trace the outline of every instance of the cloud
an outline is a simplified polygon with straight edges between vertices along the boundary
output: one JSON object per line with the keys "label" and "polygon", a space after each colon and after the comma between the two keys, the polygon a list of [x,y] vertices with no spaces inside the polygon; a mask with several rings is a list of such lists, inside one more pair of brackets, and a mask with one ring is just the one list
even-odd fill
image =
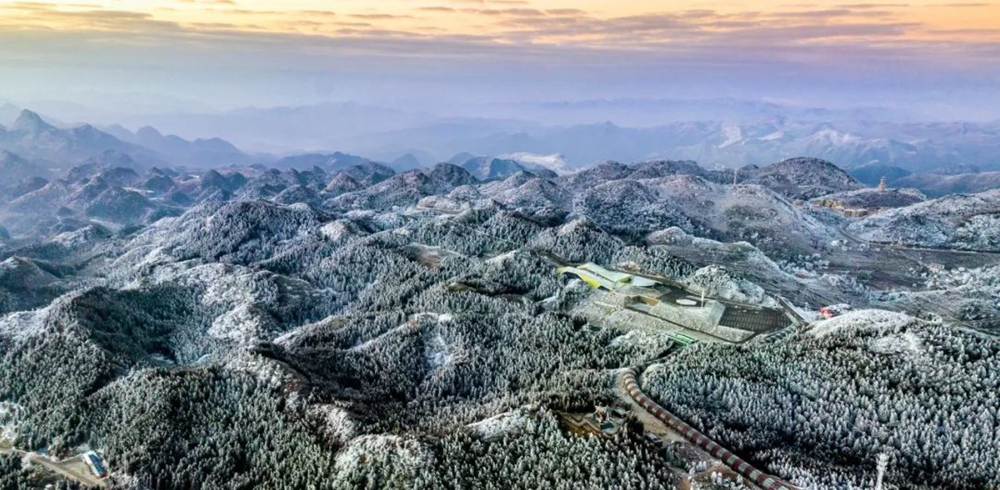
{"label": "cloud", "polygon": [[[235,4],[178,3],[160,2],[141,11],[123,7],[154,2],[107,2],[119,8],[37,2],[0,3],[0,93],[10,96],[68,94],[87,89],[120,93],[137,92],[187,96],[215,107],[314,100],[318,98],[419,100],[430,108],[443,101],[521,100],[546,98],[619,97],[756,94],[788,96],[809,91],[825,96],[852,92],[890,94],[913,89],[945,93],[970,87],[994,95],[1000,83],[1000,36],[992,26],[938,22],[934,15],[941,6],[924,7],[895,3],[785,5],[768,9],[760,6],[678,9],[661,2],[634,2],[623,16],[599,2],[574,3],[533,1],[417,0],[376,5],[377,11],[351,2],[301,2],[302,10],[266,10],[264,2],[237,0]],[[338,12],[324,10],[334,4]]]}
{"label": "cloud", "polygon": [[586,11],[580,9],[566,8],[559,9],[549,9],[545,10],[545,15],[560,16],[576,16],[589,15]]}
{"label": "cloud", "polygon": [[222,5],[236,5],[236,2],[233,0],[177,0],[182,3],[197,4]]}
{"label": "cloud", "polygon": [[474,4],[487,5],[491,4],[498,5],[526,5],[530,3],[526,0],[447,0],[452,3],[461,4]]}
{"label": "cloud", "polygon": [[54,26],[67,26],[73,30],[111,31],[124,33],[165,32],[179,33],[184,30],[181,25],[175,22],[155,19],[151,14],[142,12],[104,9],[90,10],[65,10],[55,9],[46,4],[28,3],[15,3],[7,5],[0,9],[6,15],[0,15],[0,27],[19,31],[43,28],[50,29]]}
{"label": "cloud", "polygon": [[911,7],[910,5],[905,3],[859,3],[855,4],[841,4],[836,6],[835,8],[855,10],[882,9],[894,9]]}
{"label": "cloud", "polygon": [[363,13],[361,14],[350,14],[350,17],[362,19],[378,20],[399,19],[407,19],[413,17],[409,15],[405,15],[382,13]]}
{"label": "cloud", "polygon": [[[411,13],[434,12],[448,15],[480,15],[490,24],[473,32],[455,32],[448,23],[434,23],[435,16],[421,16],[408,13],[359,12],[226,10],[237,17],[220,16],[189,23],[159,19],[154,13],[81,7],[71,8],[35,2],[0,5],[0,27],[9,33],[1,37],[9,47],[15,42],[11,36],[79,40],[68,44],[67,53],[77,53],[93,45],[111,52],[131,45],[179,51],[184,49],[218,53],[264,53],[251,61],[262,64],[270,56],[281,57],[280,64],[323,64],[322,59],[364,58],[418,60],[429,68],[461,59],[492,60],[498,64],[536,64],[548,66],[638,66],[649,63],[678,66],[817,65],[850,64],[852,59],[894,61],[930,66],[945,60],[949,63],[996,60],[996,49],[970,44],[968,37],[998,38],[995,29],[975,28],[951,29],[932,28],[889,11],[904,4],[849,4],[828,8],[791,8],[775,11],[750,10],[722,13],[707,8],[604,18],[576,8],[548,9],[496,6],[497,2],[451,1],[455,7],[436,5],[412,8]],[[41,50],[22,40],[6,58],[24,58],[24,53]],[[86,64],[87,55],[62,56],[56,50],[45,52],[47,56]],[[233,58],[242,64],[242,54]]]}

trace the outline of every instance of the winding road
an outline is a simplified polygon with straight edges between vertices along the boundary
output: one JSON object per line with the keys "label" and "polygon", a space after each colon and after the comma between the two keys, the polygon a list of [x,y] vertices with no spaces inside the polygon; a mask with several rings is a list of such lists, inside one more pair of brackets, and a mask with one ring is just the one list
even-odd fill
{"label": "winding road", "polygon": [[631,399],[651,415],[685,437],[690,442],[704,450],[727,466],[765,490],[801,490],[796,486],[788,483],[778,477],[767,474],[755,468],[724,447],[713,441],[668,411],[644,394],[640,389],[636,380],[636,374],[632,369],[621,370],[619,377],[619,383],[626,391]]}
{"label": "winding road", "polygon": [[932,253],[946,255],[953,255],[976,256],[981,255],[1000,256],[1000,252],[986,251],[957,250],[953,249],[937,249],[931,248],[911,247],[884,242],[877,242],[865,240],[850,233],[846,229],[848,225],[838,227],[839,233],[849,241],[859,245],[866,245],[880,247],[902,252],[913,252]]}

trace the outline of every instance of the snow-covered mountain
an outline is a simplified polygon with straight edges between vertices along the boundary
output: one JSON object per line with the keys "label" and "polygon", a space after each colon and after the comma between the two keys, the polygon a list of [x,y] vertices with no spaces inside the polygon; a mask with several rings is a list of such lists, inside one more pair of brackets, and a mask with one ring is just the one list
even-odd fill
{"label": "snow-covered mountain", "polygon": [[760,184],[791,199],[809,199],[827,194],[858,189],[862,187],[859,182],[835,165],[827,161],[813,158],[793,158],[769,165],[762,168],[752,167],[741,168],[733,178],[738,183],[742,172],[744,181]]}
{"label": "snow-covered mountain", "polygon": [[248,165],[253,162],[253,158],[243,152],[227,141],[217,138],[187,140],[174,135],[165,135],[152,126],[143,126],[134,133],[120,126],[105,128],[106,131],[125,142],[136,144],[153,151],[172,164],[203,168],[230,166]]}
{"label": "snow-covered mountain", "polygon": [[901,187],[910,187],[919,189],[928,195],[934,197],[941,197],[949,194],[964,193],[977,193],[1000,188],[1000,172],[996,171],[988,172],[964,173],[950,175],[932,173],[910,174],[891,180],[891,185]]}
{"label": "snow-covered mountain", "polygon": [[0,150],[0,173],[3,177],[3,181],[0,184],[0,189],[7,188],[16,185],[22,181],[35,177],[42,178],[50,177],[51,173],[48,169],[41,166],[6,150]]}
{"label": "snow-covered mountain", "polygon": [[560,155],[576,169],[607,159],[630,161],[654,159],[696,160],[708,168],[760,165],[804,155],[829,161],[845,169],[873,165],[894,166],[913,172],[927,172],[963,165],[973,165],[985,170],[999,170],[995,144],[1000,128],[996,123],[912,123],[849,119],[818,122],[814,119],[771,118],[739,121],[703,120],[671,123],[654,127],[628,127],[609,122],[566,126],[509,128],[501,124],[475,131],[438,125],[397,130],[392,133],[358,137],[353,140],[354,151],[378,153],[387,142],[410,148],[420,148],[433,154],[444,155],[466,152],[476,155],[493,155],[516,160],[512,155]]}
{"label": "snow-covered mountain", "polygon": [[16,153],[24,157],[45,160],[64,166],[81,162],[87,158],[94,157],[111,150],[127,153],[150,164],[161,162],[154,152],[138,145],[124,142],[90,125],[83,125],[67,129],[59,128],[43,120],[41,116],[28,110],[23,110],[10,128],[0,128],[0,148]]}
{"label": "snow-covered mountain", "polygon": [[519,172],[529,171],[540,175],[547,178],[553,178],[557,176],[555,172],[543,166],[537,164],[518,161],[514,159],[510,159],[486,157],[473,157],[461,163],[461,166],[478,179],[485,180],[503,179]]}
{"label": "snow-covered mountain", "polygon": [[[472,170],[450,163],[401,172],[364,158],[324,153],[286,160],[278,169],[257,165],[204,169],[144,165],[125,152],[110,150],[49,179],[28,179],[0,197],[0,423],[18,448],[93,447],[113,469],[115,482],[147,481],[280,488],[327,480],[333,487],[392,486],[535,488],[541,467],[613,468],[589,475],[586,486],[598,488],[657,488],[665,475],[687,475],[705,456],[658,446],[624,420],[615,436],[579,436],[566,430],[566,419],[621,399],[614,385],[621,368],[649,364],[642,387],[671,402],[692,424],[712,422],[719,436],[798,485],[863,487],[870,479],[870,464],[849,456],[892,448],[919,452],[920,461],[901,460],[892,483],[908,488],[932,481],[945,488],[1000,480],[996,455],[986,450],[974,456],[939,432],[932,446],[920,445],[928,416],[987,445],[989,431],[970,430],[989,417],[993,391],[980,389],[997,363],[998,342],[975,329],[996,329],[998,256],[908,251],[849,239],[881,227],[955,228],[951,236],[966,236],[962,223],[996,215],[994,194],[909,204],[918,194],[865,188],[831,163],[802,157],[735,171],[705,168],[692,161],[656,160],[628,164],[610,161],[567,175],[527,170],[520,161],[466,158]],[[739,315],[787,314],[802,321],[775,334],[759,333],[742,345],[717,344],[710,336],[681,349],[673,326],[642,326],[634,295],[649,292],[624,285],[619,300],[556,270],[566,263],[594,263],[687,286],[687,293],[671,286],[661,302],[694,303],[700,290]],[[905,206],[853,222],[812,202],[829,197]],[[810,325],[818,307],[841,303],[870,309]],[[767,417],[753,410],[762,390],[769,392]],[[886,414],[881,397],[908,409]],[[814,416],[804,418],[787,407],[806,407]],[[20,469],[21,457],[0,461]],[[862,426],[843,413],[866,416]],[[8,155],[10,169],[26,162]],[[978,239],[999,236],[985,227]],[[949,471],[928,471],[927,460]],[[594,307],[608,314],[583,316]],[[922,264],[925,255],[944,264]]]}
{"label": "snow-covered mountain", "polygon": [[550,170],[559,175],[573,172],[571,164],[563,155],[559,154],[541,155],[525,152],[518,152],[498,156],[497,158],[513,160],[523,165],[538,167]]}
{"label": "snow-covered mountain", "polygon": [[906,207],[888,210],[851,224],[847,230],[863,239],[874,242],[929,248],[944,248],[979,251],[1000,252],[1000,189],[982,193],[969,195],[952,195]]}

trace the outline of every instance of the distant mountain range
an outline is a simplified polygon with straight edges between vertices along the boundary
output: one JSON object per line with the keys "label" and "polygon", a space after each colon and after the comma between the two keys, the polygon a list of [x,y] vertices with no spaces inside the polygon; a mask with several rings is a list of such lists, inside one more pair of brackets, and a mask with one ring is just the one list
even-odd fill
{"label": "distant mountain range", "polygon": [[857,107],[838,109],[792,105],[763,100],[744,99],[729,97],[699,99],[635,98],[600,99],[533,103],[520,104],[517,108],[533,120],[543,121],[548,124],[573,125],[583,121],[614,121],[620,125],[636,127],[651,127],[665,125],[681,121],[703,121],[764,120],[782,117],[800,120],[823,121],[853,120],[906,121],[914,116],[905,111],[880,107]]}
{"label": "distant mountain range", "polygon": [[164,135],[152,127],[143,127],[134,134],[119,125],[101,129],[89,124],[67,127],[61,127],[49,122],[37,113],[23,109],[9,127],[0,126],[0,150],[16,155],[33,165],[49,171],[64,170],[94,158],[99,158],[110,152],[128,157],[139,165],[148,167],[167,165],[202,168],[252,164],[254,158],[244,153],[228,142],[217,138],[189,141],[173,135]]}
{"label": "distant mountain range", "polygon": [[134,133],[119,125],[105,127],[106,131],[121,140],[147,148],[173,161],[181,161],[188,165],[196,167],[209,167],[227,165],[247,165],[253,163],[253,158],[243,152],[230,143],[219,138],[199,139],[189,141],[174,135],[164,135],[154,128],[149,126],[144,126]]}
{"label": "distant mountain range", "polygon": [[119,140],[113,136],[87,124],[70,128],[60,128],[43,120],[40,115],[24,109],[9,127],[0,127],[0,148],[25,158],[46,162],[49,167],[65,167],[69,164],[82,162],[88,158],[97,156],[109,150],[124,152],[152,164],[161,163],[160,159],[152,150]]}
{"label": "distant mountain range", "polygon": [[[186,139],[146,125],[133,132],[118,124],[99,128],[87,123],[71,127],[30,111],[7,105],[0,107],[0,120],[11,121],[7,128],[0,125],[0,147],[39,169],[30,176],[47,177],[109,152],[126,155],[144,168],[170,166],[197,168],[244,167],[255,165],[309,171],[315,166],[329,173],[364,163],[377,163],[398,172],[427,168],[443,160],[463,167],[479,180],[501,179],[521,171],[564,174],[574,172],[604,160],[637,161],[654,159],[693,160],[708,168],[736,168],[762,165],[801,156],[831,161],[863,183],[874,187],[883,176],[893,186],[917,189],[932,197],[959,192],[980,192],[1000,186],[1000,128],[1000,123],[930,123],[841,121],[837,122],[812,122],[808,119],[843,114],[800,110],[798,120],[776,117],[750,122],[697,121],[672,123],[655,127],[631,128],[609,123],[556,127],[504,120],[478,119],[434,119],[430,116],[350,104],[333,104],[320,107],[251,109],[214,116],[198,116],[186,133],[197,134],[214,129],[245,142],[252,140],[264,147],[278,147],[280,141],[341,151],[291,152],[283,156],[247,153],[228,140],[213,136]],[[179,116],[163,121],[174,127],[189,119]],[[758,108],[769,114],[779,109],[769,106]]]}
{"label": "distant mountain range", "polygon": [[[566,160],[558,154],[462,153],[427,168],[403,170],[346,152],[313,152],[260,162],[228,159],[212,169],[190,166],[201,155],[232,155],[235,148],[217,140],[187,141],[150,130],[72,131],[25,112],[4,133],[22,154],[60,159],[61,171],[46,178],[32,158],[0,151],[0,399],[5,434],[17,452],[1,458],[0,488],[40,488],[53,480],[22,467],[24,460],[43,461],[40,447],[60,461],[79,461],[75,447],[98,452],[112,473],[108,486],[209,487],[279,488],[332,487],[512,488],[631,488],[664,488],[663,475],[688,475],[692,487],[736,488],[702,454],[650,442],[630,416],[610,414],[599,435],[577,437],[567,432],[560,413],[589,413],[616,398],[612,380],[624,367],[671,359],[644,372],[643,389],[671,402],[684,419],[781,474],[794,476],[796,488],[863,488],[877,454],[895,454],[892,488],[983,488],[1000,481],[997,451],[968,451],[969,447],[992,447],[996,373],[999,256],[948,251],[899,250],[900,246],[1000,252],[1000,191],[927,200],[917,193],[871,188],[824,159],[798,158],[736,168],[705,168],[690,160],[609,161],[556,176]],[[851,216],[818,199],[871,208],[869,216]],[[856,312],[813,323],[824,305]],[[406,152],[392,165],[425,165],[417,154]],[[181,158],[186,166],[151,166],[151,160]],[[730,147],[751,137],[730,131]],[[557,272],[567,262],[582,268]]]}
{"label": "distant mountain range", "polygon": [[[847,169],[871,165],[888,165],[919,173],[974,167],[984,171],[1000,170],[997,144],[1000,122],[915,122],[909,114],[877,108],[831,109],[788,106],[776,103],[735,99],[717,99],[693,101],[635,99],[523,104],[506,111],[531,120],[490,117],[448,117],[352,103],[335,103],[296,107],[252,108],[217,114],[182,114],[134,118],[188,138],[222,137],[247,150],[289,154],[305,150],[336,150],[362,155],[377,161],[392,162],[404,155],[414,156],[398,163],[402,166],[431,165],[459,152],[498,156],[516,153],[563,156],[569,168],[579,169],[603,160],[635,161],[654,158],[694,159],[706,166],[736,167],[749,164],[759,165],[799,156],[822,158]],[[615,121],[579,124],[572,121]]]}
{"label": "distant mountain range", "polygon": [[706,122],[685,122],[650,128],[627,128],[610,123],[550,128],[528,131],[480,130],[478,134],[457,135],[449,124],[441,124],[353,139],[354,148],[367,154],[378,151],[381,142],[388,141],[406,147],[420,146],[432,154],[452,154],[457,151],[494,155],[515,151],[539,154],[562,154],[576,169],[604,159],[631,161],[653,158],[692,159],[710,167],[723,166],[761,165],[787,158],[806,156],[832,161],[847,169],[869,165],[888,165],[914,172],[926,172],[944,168],[972,166],[985,170],[1000,170],[997,142],[1000,138],[1000,124],[933,123],[921,124],[895,123],[815,123],[776,118],[770,120],[746,123]]}

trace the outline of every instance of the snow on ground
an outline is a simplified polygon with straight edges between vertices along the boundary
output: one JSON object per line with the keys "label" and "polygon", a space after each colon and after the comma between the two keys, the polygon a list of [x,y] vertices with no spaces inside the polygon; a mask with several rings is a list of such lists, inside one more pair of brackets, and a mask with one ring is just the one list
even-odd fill
{"label": "snow on ground", "polygon": [[457,212],[470,208],[469,204],[446,196],[435,195],[422,198],[417,204],[414,211],[425,210],[423,209],[436,210],[446,212]]}
{"label": "snow on ground", "polygon": [[877,330],[891,330],[905,326],[913,322],[914,318],[902,313],[883,310],[868,309],[852,311],[837,317],[816,322],[811,326],[807,332],[815,337],[821,337],[841,331],[854,329]]}
{"label": "snow on ground", "polygon": [[817,132],[808,139],[812,140],[816,140],[828,142],[832,144],[847,145],[858,141],[862,138],[847,133],[838,131],[834,129],[825,129]]}
{"label": "snow on ground", "polygon": [[764,141],[773,141],[778,140],[784,137],[785,133],[781,130],[774,132],[762,137],[758,138],[759,140]]}
{"label": "snow on ground", "polygon": [[951,248],[965,250],[1000,251],[1000,190],[992,190],[983,193],[967,195],[963,194],[952,195],[878,213],[852,223],[847,227],[850,232],[864,240],[885,243],[900,243],[908,246],[932,248]]}
{"label": "snow on ground", "polygon": [[1000,266],[968,269],[961,267],[949,270],[941,270],[924,273],[925,281],[924,290],[883,292],[873,296],[873,300],[882,308],[906,311],[922,318],[935,316],[945,319],[965,321],[988,321],[996,317],[1000,309]]}
{"label": "snow on ground", "polygon": [[485,263],[492,264],[501,264],[509,261],[515,259],[518,254],[518,250],[512,250],[514,251],[507,252],[485,260]]}
{"label": "snow on ground", "polygon": [[16,439],[19,433],[19,425],[24,412],[24,408],[17,404],[5,401],[0,401],[0,439],[7,441],[12,441]]}
{"label": "snow on ground", "polygon": [[353,481],[352,477],[365,474],[368,468],[375,467],[391,468],[402,477],[407,476],[411,477],[415,476],[427,466],[432,463],[433,455],[431,451],[417,440],[406,437],[382,434],[383,435],[364,435],[351,440],[346,447],[337,454],[336,459],[337,470],[336,480],[343,482]]}
{"label": "snow on ground", "polygon": [[686,280],[687,284],[693,291],[702,292],[709,296],[736,302],[759,305],[767,307],[780,307],[776,300],[768,295],[763,288],[747,280],[733,277],[725,268],[717,265],[709,265],[698,270]]}
{"label": "snow on ground", "polygon": [[498,156],[497,158],[513,160],[522,164],[532,165],[546,168],[555,172],[560,175],[564,175],[572,173],[568,160],[561,154],[542,155],[528,152],[516,152]]}
{"label": "snow on ground", "polygon": [[432,340],[428,343],[426,356],[429,364],[432,368],[438,368],[451,363],[453,359],[448,350],[448,346],[440,332],[430,339]]}
{"label": "snow on ground", "polygon": [[584,218],[578,218],[559,227],[556,234],[560,236],[569,235],[582,229],[586,229],[592,226],[591,220]]}
{"label": "snow on ground", "polygon": [[656,349],[662,349],[668,347],[674,342],[671,336],[666,332],[649,331],[636,329],[627,332],[614,338],[609,344],[610,347],[635,347],[649,350]]}
{"label": "snow on ground", "polygon": [[322,226],[320,229],[320,235],[334,242],[338,242],[349,237],[354,234],[352,225],[350,222],[343,220],[336,220]]}
{"label": "snow on ground", "polygon": [[690,248],[709,251],[713,253],[723,254],[729,262],[738,262],[748,268],[771,271],[773,276],[788,276],[777,263],[772,260],[762,251],[754,245],[744,241],[726,243],[707,238],[697,237],[690,234],[678,227],[672,227],[654,232],[647,236],[647,242],[651,245],[662,245],[670,247],[677,247]]}
{"label": "snow on ground", "polygon": [[60,244],[70,247],[80,246],[92,241],[95,237],[100,235],[99,228],[95,225],[90,225],[74,231],[65,232],[53,237],[50,242]]}
{"label": "snow on ground", "polygon": [[362,351],[379,342],[387,342],[389,338],[419,327],[419,326],[416,327],[410,323],[403,323],[383,333],[352,346],[349,350],[356,351]]}
{"label": "snow on ground", "polygon": [[346,443],[357,436],[361,425],[354,414],[343,408],[332,405],[324,404],[311,404],[307,409],[310,415],[315,417],[321,422],[320,427],[325,434],[332,439],[341,443]]}
{"label": "snow on ground", "polygon": [[921,354],[923,350],[921,339],[913,333],[907,332],[905,333],[888,335],[874,340],[870,343],[870,349],[877,353],[889,355],[902,355],[911,356]]}
{"label": "snow on ground", "polygon": [[523,407],[512,411],[502,413],[484,420],[470,424],[467,426],[475,431],[477,435],[485,439],[491,439],[498,438],[511,433],[534,429],[535,421],[533,416],[530,412],[530,407]]}
{"label": "snow on ground", "polygon": [[718,148],[725,148],[740,142],[743,140],[742,129],[736,125],[728,125],[722,128],[722,136],[726,139],[718,145]]}
{"label": "snow on ground", "polygon": [[17,341],[22,341],[32,337],[39,336],[43,334],[46,328],[44,321],[48,314],[47,309],[42,310],[12,313],[0,318],[0,337],[11,338]]}
{"label": "snow on ground", "polygon": [[[461,345],[457,345],[449,344],[442,333],[440,328],[436,326],[429,326],[432,334],[425,344],[425,351],[424,355],[429,366],[434,369],[446,367],[465,360],[468,354]],[[421,313],[418,318],[427,318],[439,324],[451,322],[454,320],[454,316],[449,313],[442,314],[428,313]]]}
{"label": "snow on ground", "polygon": [[211,336],[216,338],[235,341],[244,344],[256,341],[267,337],[269,333],[280,331],[280,326],[264,313],[251,304],[244,304],[216,318],[207,333]]}
{"label": "snow on ground", "polygon": [[49,316],[56,315],[67,304],[77,297],[79,293],[70,293],[54,300],[49,306],[36,310],[11,313],[0,318],[0,338],[6,338],[19,342],[43,335],[53,326]]}
{"label": "snow on ground", "polygon": [[241,371],[253,374],[260,382],[268,386],[276,388],[284,384],[293,380],[293,376],[280,365],[276,362],[259,356],[241,353],[226,361],[226,368],[236,371]]}

